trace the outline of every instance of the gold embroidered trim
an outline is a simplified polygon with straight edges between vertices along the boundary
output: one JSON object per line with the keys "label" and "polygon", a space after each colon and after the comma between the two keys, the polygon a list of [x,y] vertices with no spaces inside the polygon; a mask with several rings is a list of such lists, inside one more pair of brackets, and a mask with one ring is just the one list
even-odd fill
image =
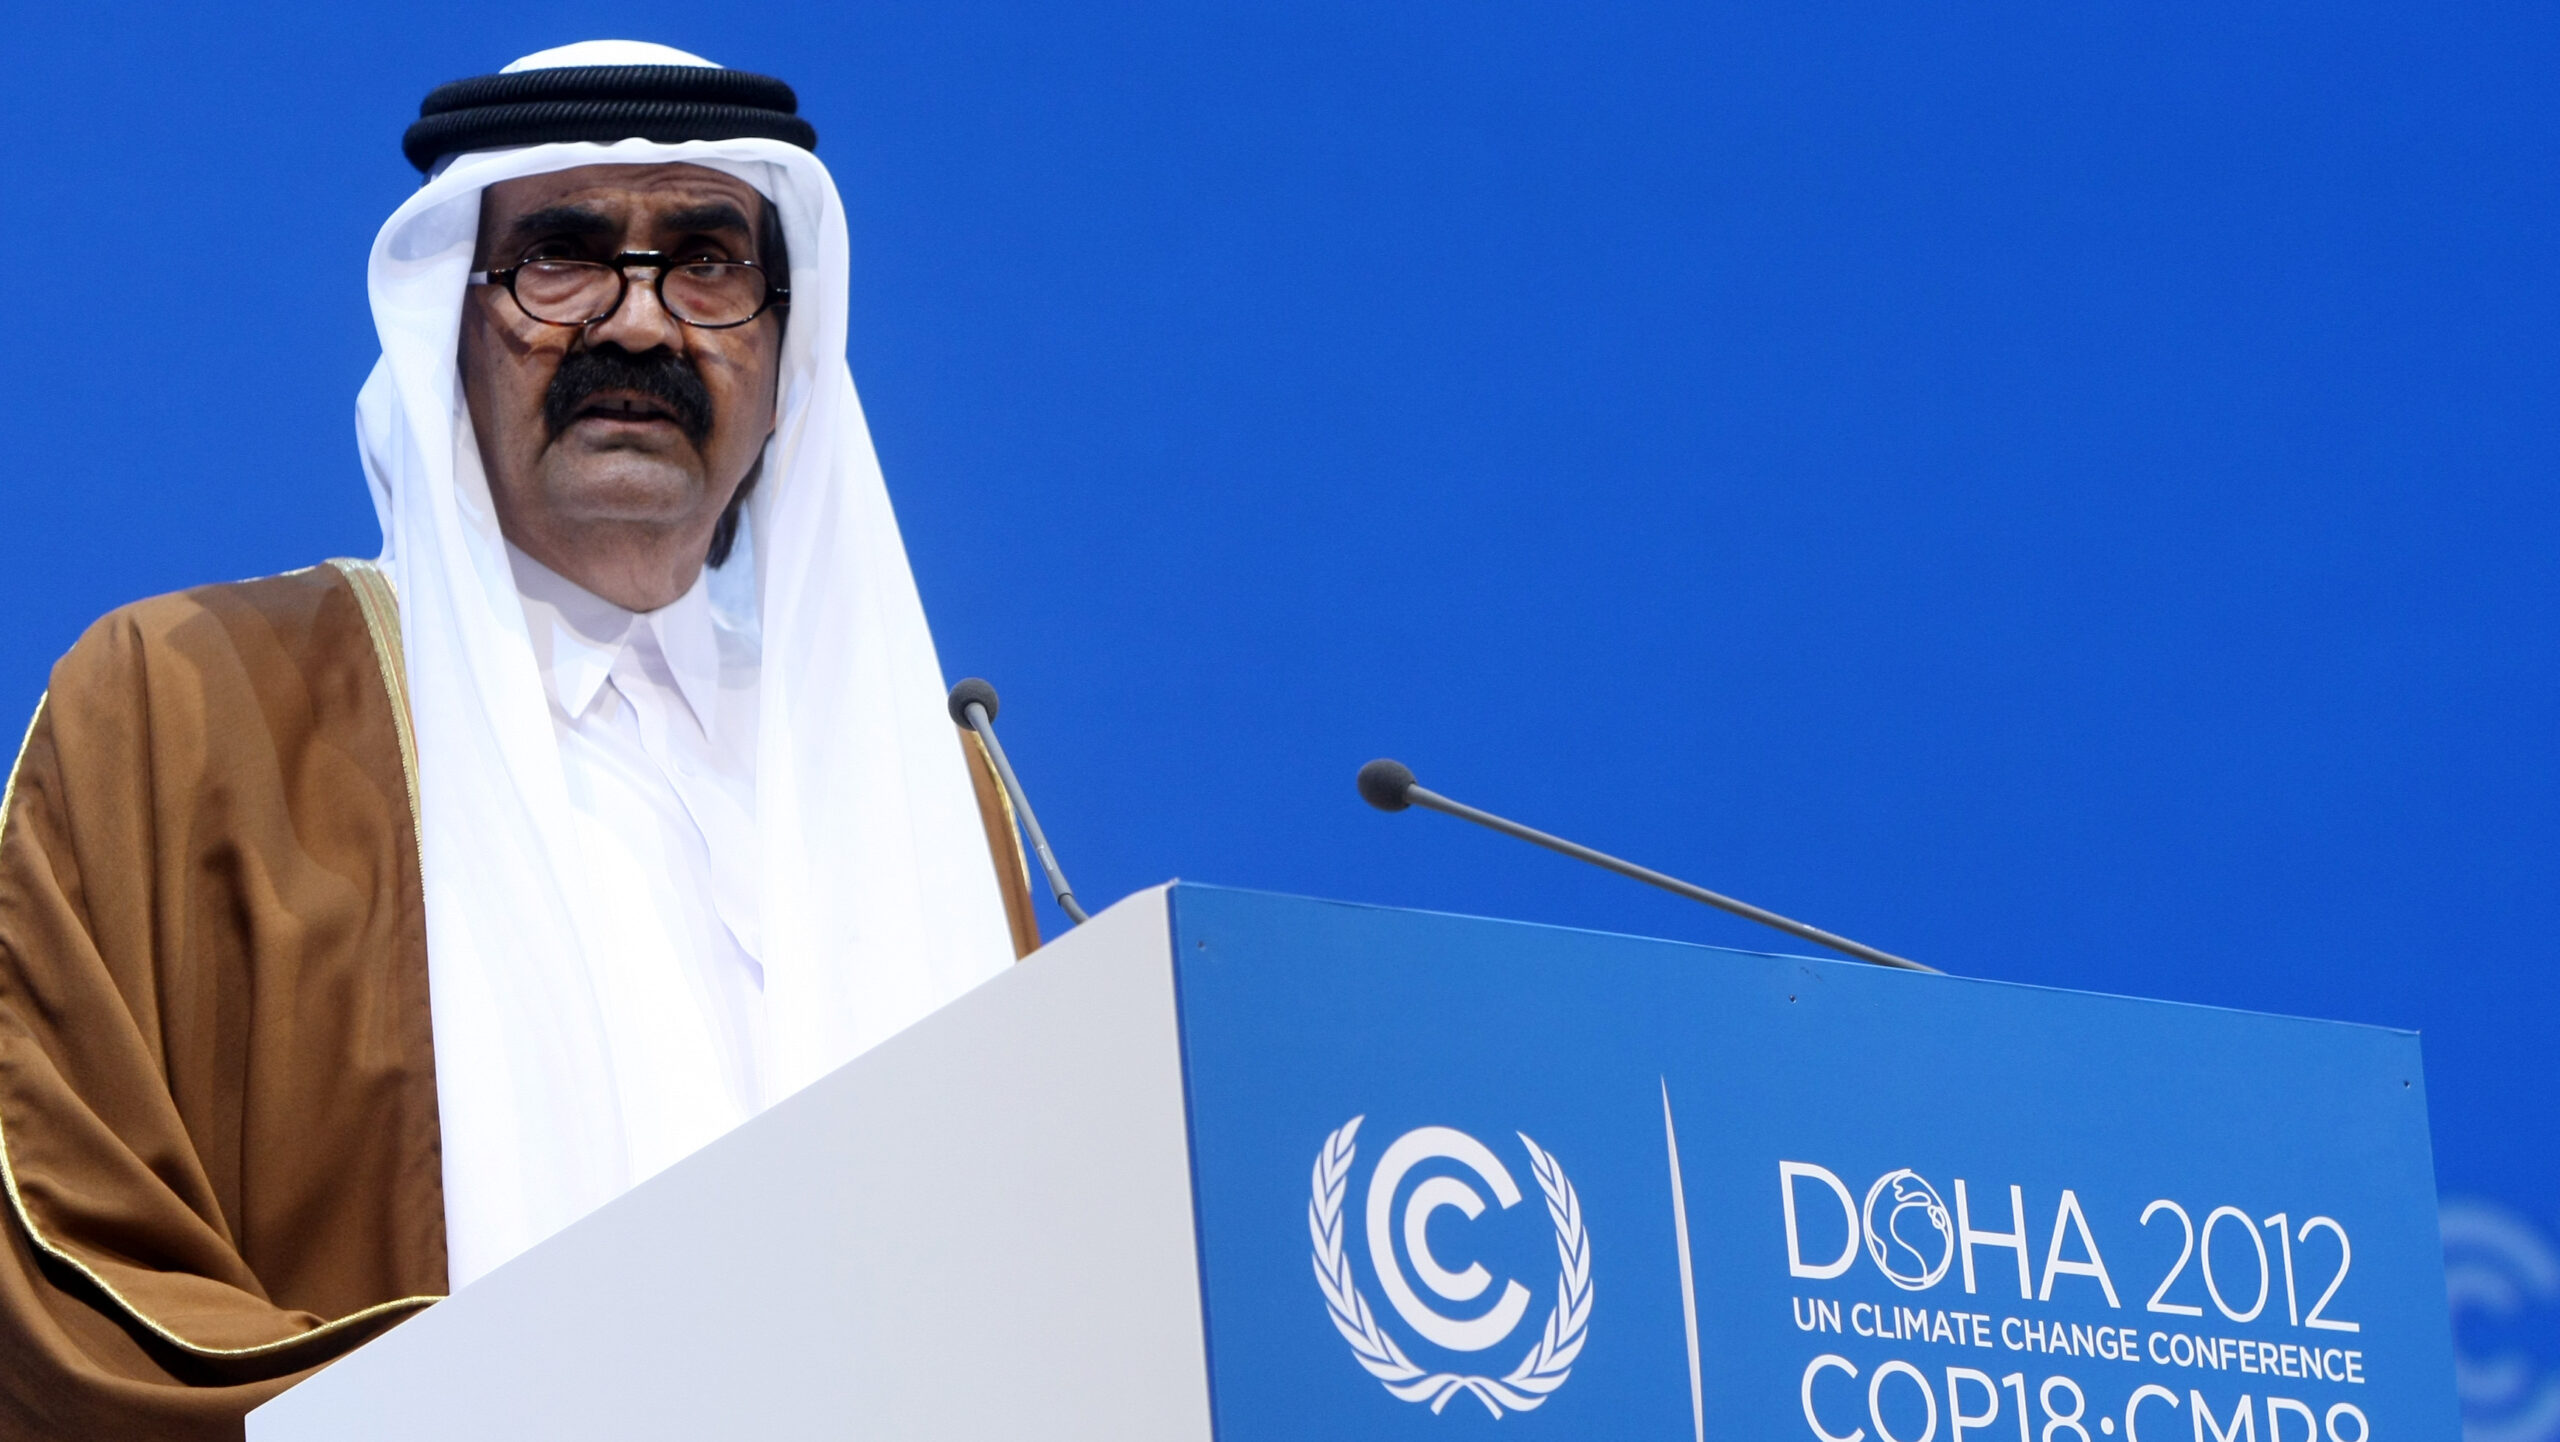
{"label": "gold embroidered trim", "polygon": [[393,712],[410,806],[414,844],[423,872],[423,834],[417,751],[410,705],[396,594],[388,577],[375,562],[349,558],[333,558],[327,563],[343,575],[359,602]]}
{"label": "gold embroidered trim", "polygon": [[[0,1182],[16,1220],[37,1250],[81,1275],[110,1300],[164,1341],[191,1354],[211,1358],[252,1358],[270,1355],[342,1332],[397,1311],[418,1309],[443,1299],[435,1296],[412,1296],[377,1304],[286,1338],[242,1348],[218,1348],[194,1344],[151,1317],[83,1261],[48,1238],[37,1225],[24,1200],[8,1149],[4,1116],[0,1118]],[[28,745],[49,701],[49,692],[40,701],[25,731],[5,789],[0,791],[0,838],[5,838],[6,826],[14,811],[15,790]]]}

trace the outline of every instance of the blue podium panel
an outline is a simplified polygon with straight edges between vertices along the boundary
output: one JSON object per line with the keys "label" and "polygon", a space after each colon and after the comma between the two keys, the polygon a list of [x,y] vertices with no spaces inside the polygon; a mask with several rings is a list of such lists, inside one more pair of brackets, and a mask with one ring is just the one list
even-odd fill
{"label": "blue podium panel", "polygon": [[2396,1442],[2457,1436],[2452,1367],[2418,1039],[2402,1032],[1185,885],[1171,899],[1214,1418],[1220,1439],[1529,1435],[1876,1442]]}

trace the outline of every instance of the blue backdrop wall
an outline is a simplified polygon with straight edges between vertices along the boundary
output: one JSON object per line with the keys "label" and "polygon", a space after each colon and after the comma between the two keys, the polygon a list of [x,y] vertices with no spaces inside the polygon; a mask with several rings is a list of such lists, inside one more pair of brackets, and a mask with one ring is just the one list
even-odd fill
{"label": "blue backdrop wall", "polygon": [[1187,5],[464,3],[195,11],[108,4],[16,8],[0,177],[24,220],[0,365],[13,465],[0,551],[0,711],[32,707],[50,661],[103,609],[145,593],[375,549],[349,412],[374,351],[361,274],[371,231],[414,183],[396,139],[426,88],[577,37],[655,38],[794,81],[851,205],[855,247],[853,353],[947,668],[1003,688],[1006,734],[1082,891],[1100,899],[1170,876],[1752,945],[1743,925],[1428,816],[1380,817],[1350,792],[1358,762],[1391,752],[1441,788],[1959,972],[2423,1028],[2441,1181],[2473,1255],[2454,1271],[2466,1348],[2527,1363],[2471,1396],[2479,1437],[2560,1437],[2560,1114],[2549,915],[2560,848],[2555,361],[2559,13],[2536,5],[1894,6]]}

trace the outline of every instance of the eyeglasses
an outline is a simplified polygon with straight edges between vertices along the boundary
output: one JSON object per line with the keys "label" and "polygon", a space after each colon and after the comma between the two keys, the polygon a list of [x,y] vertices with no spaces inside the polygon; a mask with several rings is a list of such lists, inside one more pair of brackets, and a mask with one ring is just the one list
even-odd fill
{"label": "eyeglasses", "polygon": [[772,285],[760,266],[746,261],[699,261],[676,263],[660,252],[625,252],[608,261],[548,259],[526,261],[507,269],[471,273],[470,284],[504,286],[527,317],[547,324],[581,327],[600,323],[615,313],[628,295],[630,268],[654,270],[653,290],[660,305],[680,322],[703,329],[724,329],[746,324],[773,307],[788,307],[788,289]]}

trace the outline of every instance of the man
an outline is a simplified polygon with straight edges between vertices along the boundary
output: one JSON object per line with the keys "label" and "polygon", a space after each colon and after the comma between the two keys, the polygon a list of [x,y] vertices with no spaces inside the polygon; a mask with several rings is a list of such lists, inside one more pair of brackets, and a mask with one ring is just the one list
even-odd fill
{"label": "man", "polygon": [[384,354],[357,403],[362,456],[384,533],[384,556],[139,602],[100,621],[58,665],[0,805],[0,1395],[0,1436],[238,1436],[243,1413],[302,1374],[499,1264],[998,970],[1036,940],[1010,819],[940,708],[940,673],[844,358],[848,247],[841,203],[787,87],[659,47],[600,41],[541,54],[431,95],[405,147],[428,178],[376,239],[369,284]]}

